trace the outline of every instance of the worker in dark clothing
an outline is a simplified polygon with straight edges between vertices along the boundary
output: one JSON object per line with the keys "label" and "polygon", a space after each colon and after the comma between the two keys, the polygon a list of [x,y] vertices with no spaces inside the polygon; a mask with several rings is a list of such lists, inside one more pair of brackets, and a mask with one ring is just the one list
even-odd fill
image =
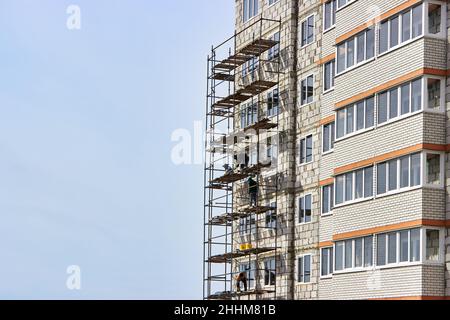
{"label": "worker in dark clothing", "polygon": [[247,277],[245,272],[241,272],[236,278],[236,286],[238,294],[240,291],[241,293],[241,282],[243,283],[244,287],[244,291],[247,291]]}
{"label": "worker in dark clothing", "polygon": [[249,177],[248,182],[248,189],[250,200],[250,206],[256,206],[257,204],[258,185],[256,181],[252,178],[254,177]]}

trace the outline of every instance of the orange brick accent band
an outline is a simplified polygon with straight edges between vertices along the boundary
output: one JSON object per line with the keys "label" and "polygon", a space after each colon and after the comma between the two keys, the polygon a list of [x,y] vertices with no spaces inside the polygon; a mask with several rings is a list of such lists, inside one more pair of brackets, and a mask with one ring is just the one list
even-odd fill
{"label": "orange brick accent band", "polygon": [[333,246],[334,242],[333,244],[333,241],[326,241],[324,242],[320,242],[319,244],[319,248],[329,247]]}
{"label": "orange brick accent band", "polygon": [[319,121],[318,126],[326,125],[327,124],[331,123],[335,121],[335,115],[331,115],[331,116],[324,118]]}
{"label": "orange brick accent band", "polygon": [[408,229],[422,226],[445,227],[450,225],[450,220],[426,220],[420,219],[417,220],[389,225],[371,228],[359,230],[354,231],[340,234],[333,235],[333,241],[337,241],[354,238],[371,235],[372,234],[382,233],[404,229]]}
{"label": "orange brick accent band", "polygon": [[329,185],[334,183],[334,178],[328,178],[330,179],[326,179],[319,182],[319,186],[324,186]]}
{"label": "orange brick accent band", "polygon": [[375,24],[377,21],[381,21],[386,19],[412,6],[418,3],[422,2],[422,0],[408,0],[410,1],[406,1],[400,5],[382,14],[375,18],[368,21],[364,24],[359,26],[348,32],[336,38],[336,44],[338,44],[354,36],[360,32]]}
{"label": "orange brick accent band", "polygon": [[381,85],[377,86],[362,93],[336,103],[335,105],[335,109],[339,109],[348,105],[364,99],[378,93],[412,80],[423,75],[447,76],[448,70],[444,70],[428,68],[422,68],[415,71],[409,73],[400,77],[387,82]]}
{"label": "orange brick accent band", "polygon": [[330,61],[335,59],[336,55],[334,52],[333,54],[331,54],[319,60],[317,64],[320,65],[322,65]]}

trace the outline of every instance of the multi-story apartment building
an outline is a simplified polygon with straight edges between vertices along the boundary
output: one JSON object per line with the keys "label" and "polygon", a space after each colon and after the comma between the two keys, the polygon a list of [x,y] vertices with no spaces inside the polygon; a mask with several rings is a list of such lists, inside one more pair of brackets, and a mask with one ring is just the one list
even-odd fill
{"label": "multi-story apartment building", "polygon": [[[450,296],[450,159],[450,122],[447,115],[450,109],[449,64],[448,5],[445,0],[236,0],[236,33],[226,43],[213,49],[209,60],[207,142],[208,159],[205,168],[205,298],[228,299],[444,299]],[[225,163],[231,167],[220,168]]]}

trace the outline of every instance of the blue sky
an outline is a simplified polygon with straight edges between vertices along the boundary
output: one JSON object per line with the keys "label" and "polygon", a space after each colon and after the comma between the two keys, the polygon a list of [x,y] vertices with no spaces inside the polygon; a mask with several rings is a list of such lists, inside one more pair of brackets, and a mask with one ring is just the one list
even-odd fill
{"label": "blue sky", "polygon": [[[178,128],[193,130],[194,122],[204,118],[206,57],[211,44],[220,42],[233,33],[234,0],[182,0],[166,1],[144,0],[0,0],[0,180],[0,299],[201,299],[202,263],[203,167],[199,165],[175,166],[171,160],[171,133]],[[80,265],[82,286],[80,292],[66,289],[66,268],[71,265]],[[66,8],[73,3],[81,8],[81,30],[71,31],[66,28]]]}

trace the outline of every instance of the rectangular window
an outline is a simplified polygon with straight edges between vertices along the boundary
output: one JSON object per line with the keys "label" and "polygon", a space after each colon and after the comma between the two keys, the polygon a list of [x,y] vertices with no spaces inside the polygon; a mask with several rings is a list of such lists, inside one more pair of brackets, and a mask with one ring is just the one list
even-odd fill
{"label": "rectangular window", "polygon": [[368,59],[366,60],[373,58],[375,54],[375,29],[376,28],[372,27],[368,29],[366,33],[366,55],[365,59]]}
{"label": "rectangular window", "polygon": [[411,157],[408,156],[400,158],[400,188],[404,188],[409,186],[409,169],[410,165],[409,164],[410,158]]}
{"label": "rectangular window", "polygon": [[347,127],[346,133],[349,134],[353,132],[354,130],[354,106],[351,106],[347,108],[346,123],[346,129]]}
{"label": "rectangular window", "polygon": [[440,4],[428,3],[428,32],[431,34],[437,34],[441,33],[441,17],[442,7]]}
{"label": "rectangular window", "polygon": [[356,104],[356,131],[358,131],[364,129],[365,113],[365,105],[364,101]]}
{"label": "rectangular window", "polygon": [[357,38],[357,63],[359,63],[365,60],[365,49],[366,51],[365,44],[365,40],[366,34],[364,33],[360,33],[362,34],[357,35],[356,40]]}
{"label": "rectangular window", "polygon": [[272,208],[270,211],[266,212],[266,216],[265,223],[266,228],[272,229],[276,229],[277,227],[277,209],[275,201],[274,203],[271,203],[270,207]]}
{"label": "rectangular window", "polygon": [[396,263],[397,261],[397,233],[395,232],[391,233],[390,232],[387,236],[388,240],[388,263]]}
{"label": "rectangular window", "polygon": [[312,162],[313,158],[313,153],[312,155],[313,149],[313,139],[312,135],[300,140],[300,164],[304,164]]}
{"label": "rectangular window", "polygon": [[386,171],[387,165],[386,163],[382,163],[377,166],[377,193],[378,195],[386,193],[387,189],[386,184],[387,173]]}
{"label": "rectangular window", "polygon": [[381,22],[379,36],[380,40],[379,47],[379,52],[382,53],[387,51],[389,47],[389,41],[388,43],[389,37],[389,22],[387,21],[382,23]]}
{"label": "rectangular window", "polygon": [[389,91],[389,119],[392,119],[398,116],[398,98],[399,100],[398,92],[398,88],[396,88]]}
{"label": "rectangular window", "polygon": [[355,199],[359,199],[364,197],[363,188],[364,180],[364,170],[357,170],[355,174]]}
{"label": "rectangular window", "polygon": [[259,0],[244,0],[243,3],[243,21],[244,23],[250,19],[251,18],[257,15],[258,13]]}
{"label": "rectangular window", "polygon": [[354,249],[355,253],[354,266],[355,268],[359,268],[363,266],[363,238],[358,238],[360,239],[355,239],[355,243],[354,241],[355,247]]}
{"label": "rectangular window", "polygon": [[334,195],[333,184],[325,186],[322,187],[322,214],[327,214],[331,212],[333,208],[334,205],[333,200]]}
{"label": "rectangular window", "polygon": [[271,38],[271,40],[278,42],[275,46],[271,47],[268,51],[268,59],[269,61],[274,59],[278,57],[280,52],[280,32],[276,32]]}
{"label": "rectangular window", "polygon": [[336,194],[335,198],[336,200],[336,204],[342,204],[344,201],[344,192],[345,176],[344,175],[336,177]]}
{"label": "rectangular window", "polygon": [[344,269],[343,261],[344,251],[344,242],[342,241],[338,242],[336,242],[335,249],[336,249],[335,260],[335,269],[336,271],[340,271]]}
{"label": "rectangular window", "polygon": [[432,185],[440,185],[441,183],[441,154],[427,153],[426,156],[426,172],[427,184]]}
{"label": "rectangular window", "polygon": [[386,243],[387,245],[386,238],[386,234],[379,234],[381,235],[377,235],[377,264],[378,266],[382,266],[386,264]]}
{"label": "rectangular window", "polygon": [[427,107],[431,110],[439,110],[441,107],[441,79],[429,78],[427,80],[428,103]]}
{"label": "rectangular window", "polygon": [[352,67],[355,63],[355,40],[353,37],[353,39],[348,41],[347,44],[346,56],[347,58],[347,68],[348,68]]}
{"label": "rectangular window", "polygon": [[411,166],[410,175],[410,186],[417,186],[421,184],[421,154],[415,154],[411,156],[410,162]]}
{"label": "rectangular window", "polygon": [[369,267],[373,265],[373,236],[369,236],[364,238],[364,267]]}
{"label": "rectangular window", "polygon": [[345,243],[345,269],[348,269],[353,267],[352,259],[353,257],[353,240],[346,240]]}
{"label": "rectangular window", "polygon": [[313,15],[309,17],[304,21],[303,21],[301,25],[302,29],[302,35],[301,39],[302,47],[312,43],[314,40],[314,15]]}
{"label": "rectangular window", "polygon": [[365,169],[364,170],[364,197],[367,198],[372,197],[373,195],[373,167],[369,167]]}
{"label": "rectangular window", "polygon": [[374,112],[374,97],[366,99],[365,120],[365,128],[370,128],[374,126],[374,117],[375,119]]}
{"label": "rectangular window", "polygon": [[346,44],[344,43],[337,46],[337,73],[339,73],[343,72],[346,68]]}
{"label": "rectangular window", "polygon": [[404,42],[410,39],[411,37],[411,11],[408,11],[402,15],[402,42]]}
{"label": "rectangular window", "polygon": [[324,31],[328,30],[329,29],[333,26],[335,25],[336,9],[336,0],[332,0],[324,4]]}
{"label": "rectangular window", "polygon": [[399,18],[398,16],[396,17],[391,19],[390,22],[390,46],[391,48],[397,46],[399,43]]}
{"label": "rectangular window", "polygon": [[379,94],[378,99],[378,123],[380,124],[386,122],[388,118],[387,110],[388,108],[388,93],[386,92],[382,92],[384,93]]}
{"label": "rectangular window", "polygon": [[420,229],[414,229],[410,231],[410,262],[416,262],[421,260],[420,257],[421,252],[420,247]]}
{"label": "rectangular window", "polygon": [[440,241],[439,230],[433,230],[430,229],[426,230],[426,260],[429,261],[439,261],[439,259],[440,253],[439,255],[440,247]]}
{"label": "rectangular window", "polygon": [[276,279],[276,260],[272,258],[273,259],[269,259],[264,262],[264,285],[267,286],[271,286],[275,285]]}
{"label": "rectangular window", "polygon": [[353,199],[353,173],[349,173],[345,175],[345,200],[346,202],[354,200]]}
{"label": "rectangular window", "polygon": [[256,269],[256,263],[257,262],[253,261],[250,263],[245,263],[239,264],[239,273],[245,273],[247,278],[248,284],[248,288],[252,289],[253,288],[255,287],[255,283],[256,275],[255,277]]}
{"label": "rectangular window", "polygon": [[393,160],[388,162],[389,173],[388,178],[388,190],[390,191],[395,190],[398,188],[397,183],[397,160]]}
{"label": "rectangular window", "polygon": [[422,35],[423,23],[423,17],[422,19],[423,14],[422,11],[424,6],[420,5],[412,9],[412,37],[414,38]]}
{"label": "rectangular window", "polygon": [[305,255],[305,256],[298,258],[298,282],[303,283],[309,283],[311,280],[311,255]]}
{"label": "rectangular window", "polygon": [[325,76],[324,85],[324,91],[327,91],[333,88],[334,87],[335,69],[335,60],[333,60],[326,63],[325,62],[324,69],[324,78]]}
{"label": "rectangular window", "polygon": [[346,109],[342,109],[337,111],[337,133],[336,131],[337,138],[340,138],[344,136],[345,135],[345,131],[346,113]]}
{"label": "rectangular window", "polygon": [[408,262],[409,260],[409,244],[409,232],[407,231],[401,231],[400,234],[400,262]]}
{"label": "rectangular window", "polygon": [[315,76],[311,75],[305,79],[301,81],[301,99],[302,105],[305,105],[309,103],[313,102],[314,88],[314,77]]}
{"label": "rectangular window", "polygon": [[422,109],[422,79],[419,79],[414,81],[411,83],[412,90],[411,112],[414,112]]}
{"label": "rectangular window", "polygon": [[268,117],[272,117],[278,115],[279,113],[279,96],[278,89],[274,89],[273,91],[268,93],[267,98],[267,115]]}
{"label": "rectangular window", "polygon": [[306,195],[306,196],[299,198],[299,223],[307,223],[311,222],[312,212],[312,196],[310,195]]}
{"label": "rectangular window", "polygon": [[327,276],[332,274],[333,272],[333,249],[334,248],[331,247],[327,248],[322,248],[321,251],[321,276]]}
{"label": "rectangular window", "polygon": [[402,86],[401,89],[401,116],[410,112],[410,83],[407,84]]}
{"label": "rectangular window", "polygon": [[334,149],[334,144],[335,138],[334,140],[335,132],[335,126],[334,122],[331,123],[323,126],[323,153],[328,152]]}

